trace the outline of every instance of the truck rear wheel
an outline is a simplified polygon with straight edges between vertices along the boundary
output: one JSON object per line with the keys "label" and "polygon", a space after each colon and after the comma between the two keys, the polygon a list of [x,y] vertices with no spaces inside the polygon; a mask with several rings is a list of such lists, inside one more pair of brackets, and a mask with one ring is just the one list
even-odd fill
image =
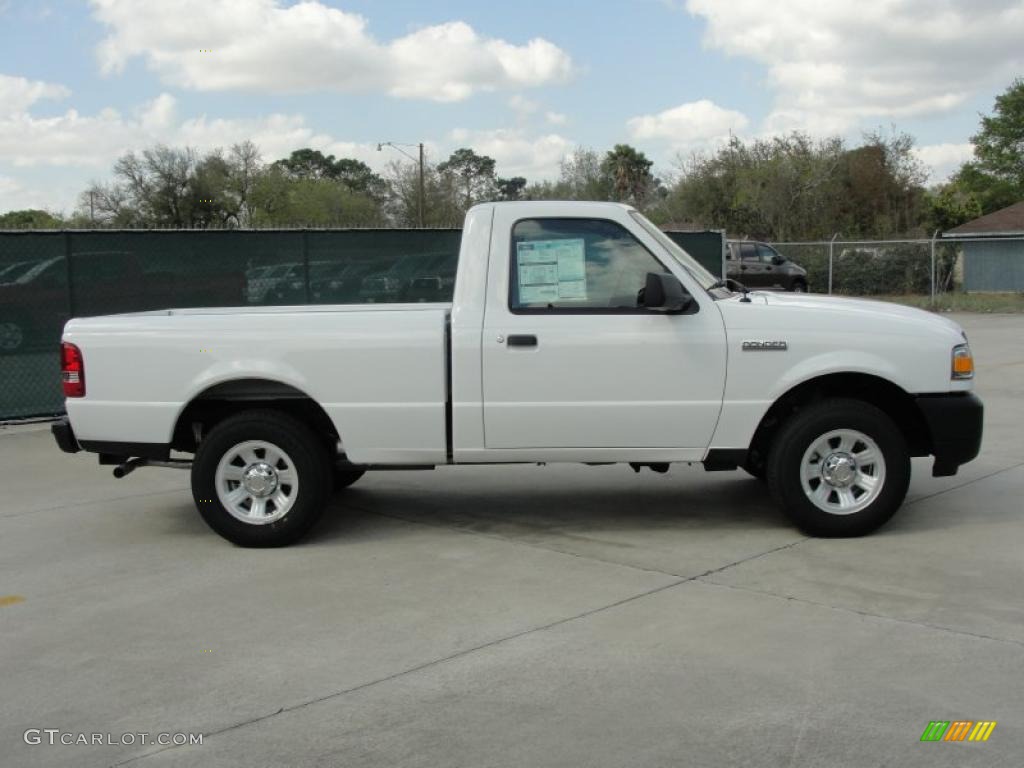
{"label": "truck rear wheel", "polygon": [[324,444],[307,425],[281,412],[270,410],[252,410],[235,415],[218,424],[198,446],[191,474],[193,497],[201,515],[214,531],[235,544],[248,547],[274,547],[287,545],[299,539],[318,519],[331,493],[332,469]]}
{"label": "truck rear wheel", "polygon": [[873,531],[890,519],[905,499],[910,477],[910,455],[904,436],[885,413],[871,404],[857,400],[836,398],[819,401],[802,409],[781,428],[775,437],[766,464],[768,485],[774,497],[800,529],[811,535],[823,537],[861,536]]}

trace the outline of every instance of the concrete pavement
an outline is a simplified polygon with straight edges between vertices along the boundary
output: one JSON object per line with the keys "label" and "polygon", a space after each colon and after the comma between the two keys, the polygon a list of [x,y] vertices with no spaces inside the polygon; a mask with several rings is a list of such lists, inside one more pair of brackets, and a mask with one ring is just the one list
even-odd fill
{"label": "concrete pavement", "polygon": [[[185,472],[143,469],[118,482],[89,455],[60,455],[43,427],[0,429],[0,465],[5,469],[0,508],[0,596],[19,595],[25,601],[0,607],[1,691],[0,766],[271,766],[553,766],[1018,765],[1024,750],[1024,525],[1020,492],[1024,491],[1024,317],[960,315],[979,362],[979,391],[987,407],[983,455],[954,478],[931,479],[928,462],[916,459],[909,501],[884,530],[862,540],[805,539],[772,507],[759,483],[743,475],[676,466],[665,476],[618,467],[445,468],[429,473],[373,473],[340,497],[308,540],[292,549],[262,551],[237,549],[207,530],[192,506]],[[191,747],[26,745],[22,734],[30,727],[76,733],[202,732],[204,744]],[[920,743],[929,720],[998,720],[985,744]]]}

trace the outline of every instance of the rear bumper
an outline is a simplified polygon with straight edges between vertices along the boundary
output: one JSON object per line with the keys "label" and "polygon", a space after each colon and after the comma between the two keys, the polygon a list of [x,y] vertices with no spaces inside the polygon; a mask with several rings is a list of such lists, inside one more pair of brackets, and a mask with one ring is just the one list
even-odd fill
{"label": "rear bumper", "polygon": [[921,412],[927,424],[931,438],[931,452],[934,456],[933,477],[956,475],[959,466],[973,460],[980,452],[984,408],[981,400],[973,392],[936,395],[923,395],[916,398]]}
{"label": "rear bumper", "polygon": [[64,417],[51,425],[51,431],[58,446],[64,453],[78,453],[81,449],[72,428],[67,418]]}

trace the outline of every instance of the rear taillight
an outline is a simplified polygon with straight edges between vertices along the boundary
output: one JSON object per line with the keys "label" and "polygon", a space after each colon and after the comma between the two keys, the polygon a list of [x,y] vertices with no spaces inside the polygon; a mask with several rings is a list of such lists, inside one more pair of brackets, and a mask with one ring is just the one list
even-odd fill
{"label": "rear taillight", "polygon": [[61,374],[64,396],[72,398],[85,397],[85,383],[84,362],[80,349],[74,344],[63,342],[61,349]]}

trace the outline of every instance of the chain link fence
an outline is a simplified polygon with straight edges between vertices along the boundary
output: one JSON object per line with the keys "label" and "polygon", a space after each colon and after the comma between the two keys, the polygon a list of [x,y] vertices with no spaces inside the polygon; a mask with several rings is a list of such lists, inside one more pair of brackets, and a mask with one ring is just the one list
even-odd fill
{"label": "chain link fence", "polygon": [[906,239],[902,240],[841,240],[837,238],[828,241],[771,243],[781,254],[807,270],[808,289],[813,292],[857,296],[925,296],[934,303],[943,294],[959,291],[974,292],[1024,292],[1024,237]]}
{"label": "chain link fence", "polygon": [[[64,409],[59,384],[58,341],[68,318],[177,307],[416,302],[447,302],[453,293],[461,233],[459,229],[188,230],[0,231],[0,419],[53,415]],[[721,270],[722,233],[682,232],[671,235],[716,273]]]}

